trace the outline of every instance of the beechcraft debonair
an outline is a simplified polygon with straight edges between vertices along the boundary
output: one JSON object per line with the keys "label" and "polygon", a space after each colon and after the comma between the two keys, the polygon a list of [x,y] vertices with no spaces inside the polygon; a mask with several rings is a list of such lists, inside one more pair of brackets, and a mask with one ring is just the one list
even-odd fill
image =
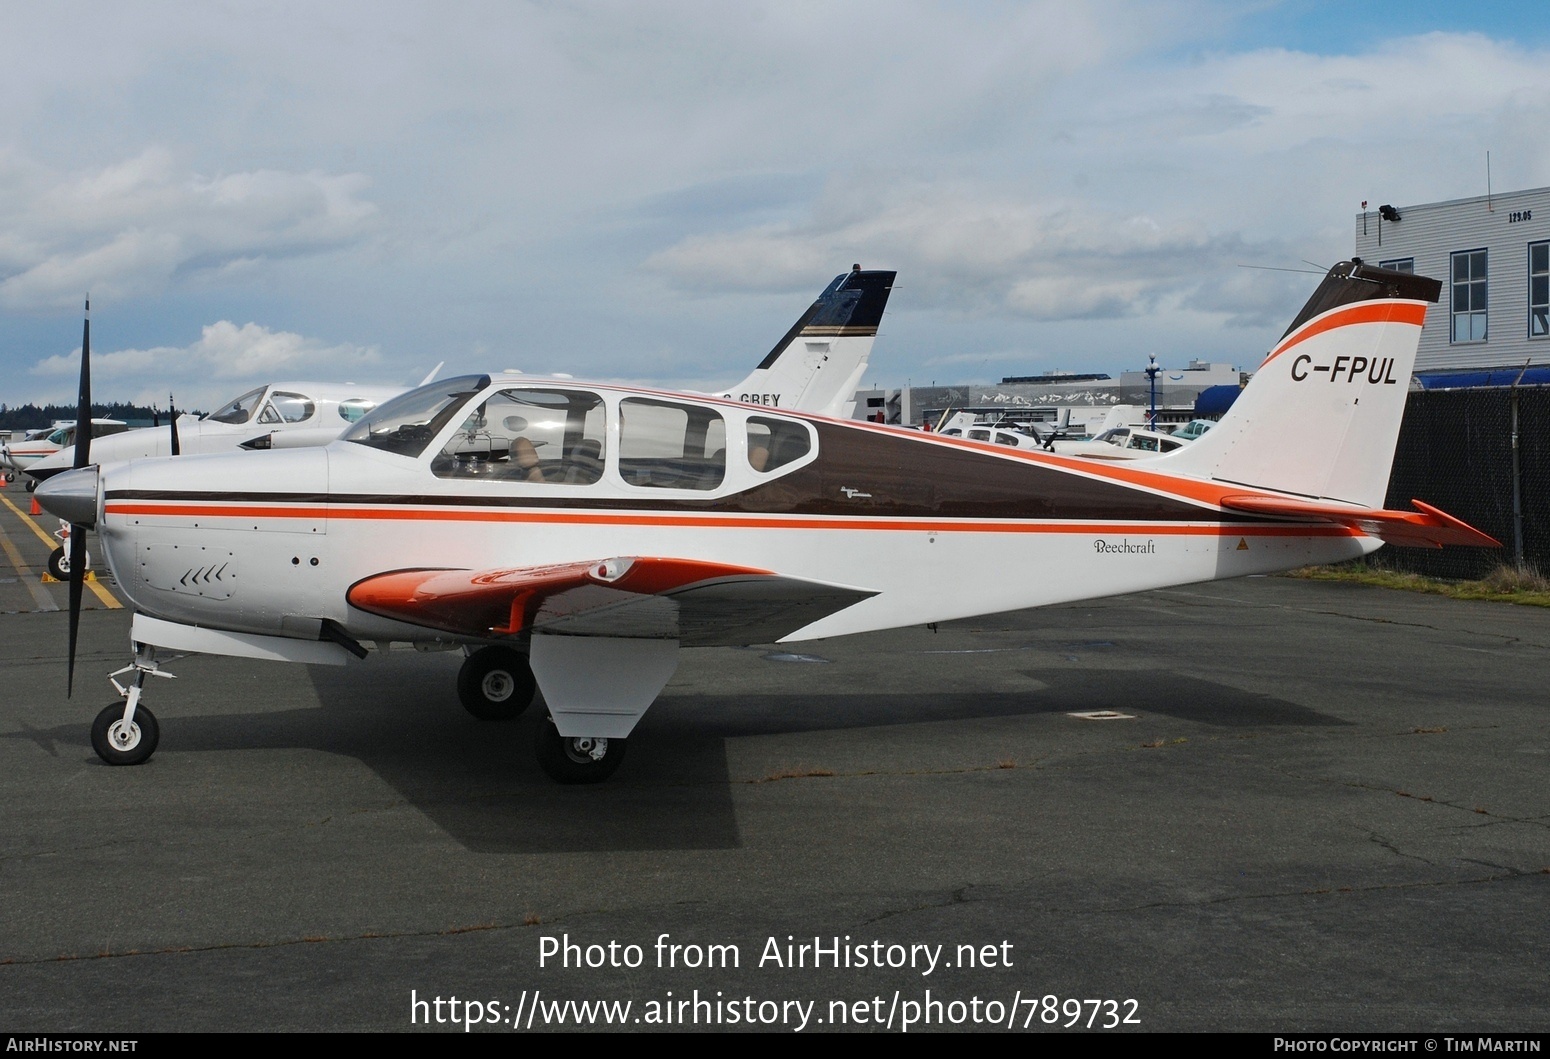
{"label": "beechcraft debonair", "polygon": [[93,725],[93,747],[107,763],[139,764],[155,750],[159,730],[139,695],[162,650],[341,664],[394,641],[465,649],[457,690],[471,712],[490,719],[515,715],[541,691],[549,720],[539,725],[538,760],[560,782],[596,782],[616,769],[631,730],[672,676],[681,648],[807,640],[1348,559],[1390,544],[1494,546],[1492,539],[1421,502],[1410,512],[1382,508],[1419,333],[1438,281],[1349,262],[1334,266],[1219,426],[1187,447],[1139,464],[1100,462],[700,396],[529,377],[465,376],[418,388],[378,407],[326,448],[139,462],[61,475],[38,489],[41,502],[64,519],[96,527],[119,587],[135,605],[133,681]]}

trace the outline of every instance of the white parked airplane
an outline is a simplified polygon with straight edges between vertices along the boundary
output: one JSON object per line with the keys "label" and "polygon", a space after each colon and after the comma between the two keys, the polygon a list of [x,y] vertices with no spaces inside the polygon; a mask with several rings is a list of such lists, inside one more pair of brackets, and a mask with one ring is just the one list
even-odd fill
{"label": "white parked airplane", "polygon": [[[559,782],[596,782],[615,770],[633,727],[673,675],[681,647],[799,641],[1349,559],[1390,544],[1495,546],[1492,539],[1434,508],[1381,509],[1422,323],[1438,281],[1346,261],[1333,268],[1220,425],[1193,444],[1140,465],[1103,462],[682,394],[519,377],[463,376],[417,389],[381,406],[324,449],[149,461],[60,475],[37,490],[42,504],[77,525],[95,525],[120,588],[135,605],[133,683],[93,724],[93,748],[109,764],[139,764],[156,748],[159,727],[140,699],[146,675],[159,675],[158,648],[340,665],[372,643],[408,642],[470,649],[457,683],[465,705],[483,717],[513,716],[540,690],[550,718],[539,726],[538,761]],[[72,631],[80,593],[72,573]]]}
{"label": "white parked airplane", "polygon": [[[176,434],[182,455],[230,451],[244,447],[268,448],[278,432],[300,432],[309,435],[311,444],[326,444],[372,408],[405,391],[403,387],[358,386],[345,383],[283,382],[252,388],[203,417],[186,414],[176,417]],[[90,451],[94,462],[104,465],[140,458],[172,455],[172,430],[168,428],[141,428],[105,438],[94,437]],[[71,445],[27,467],[27,473],[39,482],[73,467],[75,452]]]}
{"label": "white parked airplane", "polygon": [[[8,483],[19,474],[31,475],[36,467],[47,462],[63,450],[72,448],[78,424],[61,424],[57,422],[54,427],[27,432],[23,439],[0,443],[0,473],[4,473]],[[91,419],[91,433],[94,439],[102,440],[129,430],[128,426],[124,421],[102,418]],[[37,479],[29,478],[27,489],[33,489]]]}

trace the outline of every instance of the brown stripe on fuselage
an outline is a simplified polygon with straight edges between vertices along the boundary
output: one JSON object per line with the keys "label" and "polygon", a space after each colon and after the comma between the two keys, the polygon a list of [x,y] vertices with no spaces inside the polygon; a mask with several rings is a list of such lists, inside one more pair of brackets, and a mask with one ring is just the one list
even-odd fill
{"label": "brown stripe on fuselage", "polygon": [[747,512],[888,517],[1097,520],[1101,521],[1241,521],[1236,517],[1139,488],[1068,471],[1038,458],[969,443],[948,443],[930,436],[817,422],[820,459],[788,475],[716,502],[715,509]]}

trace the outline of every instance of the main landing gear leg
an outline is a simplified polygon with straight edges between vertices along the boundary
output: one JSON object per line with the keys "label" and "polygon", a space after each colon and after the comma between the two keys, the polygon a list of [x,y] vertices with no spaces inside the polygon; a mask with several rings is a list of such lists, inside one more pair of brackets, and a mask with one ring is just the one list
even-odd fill
{"label": "main landing gear leg", "polygon": [[[109,678],[124,702],[110,704],[99,713],[92,726],[91,734],[93,749],[104,762],[110,765],[138,765],[149,759],[156,749],[159,739],[159,725],[150,710],[140,705],[145,679],[150,676],[172,679],[175,675],[160,670],[154,646],[136,643],[135,658],[131,665],[112,673]],[[134,683],[127,688],[115,678],[129,672],[135,672]]]}

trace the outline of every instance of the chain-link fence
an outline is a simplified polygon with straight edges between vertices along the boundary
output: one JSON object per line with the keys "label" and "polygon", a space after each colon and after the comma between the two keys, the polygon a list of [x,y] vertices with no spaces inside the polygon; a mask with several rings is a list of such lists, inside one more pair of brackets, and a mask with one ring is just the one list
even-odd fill
{"label": "chain-link fence", "polygon": [[1522,564],[1550,573],[1550,388],[1522,387],[1421,391],[1410,394],[1393,466],[1386,507],[1409,511],[1412,498],[1427,502],[1502,541],[1501,550],[1454,547],[1434,549],[1384,547],[1373,559],[1381,566],[1442,578],[1476,580],[1500,565]]}

